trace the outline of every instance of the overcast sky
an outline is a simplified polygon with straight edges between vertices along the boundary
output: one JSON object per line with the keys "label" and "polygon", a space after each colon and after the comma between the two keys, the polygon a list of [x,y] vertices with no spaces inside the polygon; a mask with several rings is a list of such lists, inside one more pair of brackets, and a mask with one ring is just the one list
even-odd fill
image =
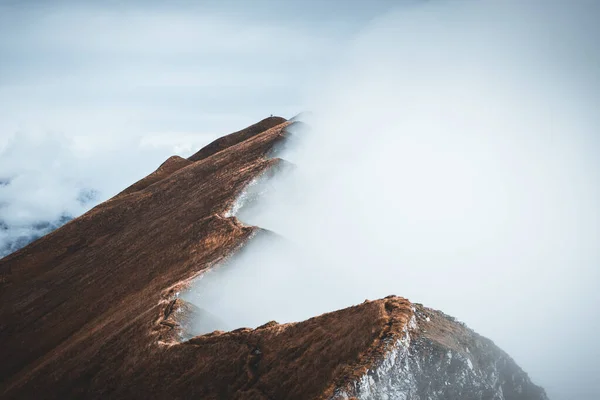
{"label": "overcast sky", "polygon": [[76,216],[154,170],[165,159],[174,154],[186,156],[219,136],[242,128],[271,114],[290,117],[304,108],[307,88],[329,69],[344,46],[370,19],[389,8],[389,2],[347,3],[342,9],[327,2],[252,2],[252,8],[244,1],[161,2],[87,2],[1,1],[0,6],[0,181],[11,184],[0,186],[0,221],[11,230],[0,229],[0,255],[47,231],[40,222],[56,223],[64,216]]}
{"label": "overcast sky", "polygon": [[[599,348],[595,334],[600,328],[599,305],[600,179],[599,151],[600,105],[600,3],[593,1],[259,1],[230,1],[192,2],[0,2],[0,223],[0,241],[27,234],[39,221],[58,221],[62,215],[76,216],[152,171],[171,154],[188,155],[221,134],[232,132],[271,114],[290,117],[305,109],[314,111],[313,130],[295,151],[284,155],[297,164],[299,172],[249,215],[247,221],[273,230],[303,248],[312,267],[301,266],[286,253],[251,253],[243,266],[263,265],[258,271],[239,269],[216,280],[227,287],[209,305],[199,296],[200,307],[231,312],[221,317],[234,325],[293,320],[394,293],[450,313],[498,343],[555,399],[599,399],[597,385]],[[271,298],[253,297],[255,285],[272,285]],[[283,308],[286,298],[299,300]]]}

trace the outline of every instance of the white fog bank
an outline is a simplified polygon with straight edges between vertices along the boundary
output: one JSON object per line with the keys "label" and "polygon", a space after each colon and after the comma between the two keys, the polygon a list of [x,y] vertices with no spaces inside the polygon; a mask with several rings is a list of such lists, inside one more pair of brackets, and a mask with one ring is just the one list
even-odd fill
{"label": "white fog bank", "polygon": [[456,316],[506,350],[553,399],[596,399],[600,394],[594,380],[600,373],[596,360],[600,355],[595,333],[600,328],[599,295],[600,236],[599,143],[600,50],[596,45],[598,7],[596,3],[481,2],[434,2],[389,14],[360,33],[347,53],[332,70],[329,81],[314,86],[312,130],[302,134],[299,147],[281,157],[297,164],[293,175],[277,181],[276,190],[265,194],[244,222],[266,228],[283,237],[296,251],[274,251],[267,245],[253,246],[229,268],[225,279],[217,279],[220,290],[208,300],[199,295],[199,307],[219,310],[221,319],[232,327],[256,326],[274,319],[280,322],[294,321],[393,293]]}

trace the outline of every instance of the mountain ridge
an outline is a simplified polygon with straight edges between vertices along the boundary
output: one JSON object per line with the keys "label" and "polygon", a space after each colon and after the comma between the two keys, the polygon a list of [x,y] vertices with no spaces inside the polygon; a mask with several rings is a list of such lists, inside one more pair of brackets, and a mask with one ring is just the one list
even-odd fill
{"label": "mountain ridge", "polygon": [[[229,398],[247,399],[370,398],[371,393],[390,392],[385,385],[400,373],[393,366],[406,364],[416,371],[409,380],[408,397],[435,394],[446,397],[448,388],[426,386],[431,371],[454,380],[464,377],[464,383],[454,387],[465,398],[530,399],[546,399],[544,392],[531,383],[527,375],[498,349],[456,322],[396,296],[364,303],[295,323],[281,324],[270,322],[256,329],[239,328],[229,332],[215,332],[181,341],[182,334],[196,310],[176,295],[196,276],[222,262],[261,229],[246,225],[228,213],[247,184],[280,161],[269,156],[273,148],[288,136],[286,130],[293,122],[275,116],[213,142],[187,160],[171,156],[156,171],[90,211],[0,261],[0,352],[6,356],[0,368],[2,398],[187,398],[194,395],[206,399]],[[482,367],[438,337],[492,350],[481,351]],[[495,396],[519,385],[530,389],[531,396]],[[496,357],[507,365],[506,373],[495,368]],[[429,325],[432,319],[439,333],[437,338]],[[442,364],[427,355],[439,353]],[[419,371],[414,362],[432,369]],[[456,355],[446,364],[447,353]]]}

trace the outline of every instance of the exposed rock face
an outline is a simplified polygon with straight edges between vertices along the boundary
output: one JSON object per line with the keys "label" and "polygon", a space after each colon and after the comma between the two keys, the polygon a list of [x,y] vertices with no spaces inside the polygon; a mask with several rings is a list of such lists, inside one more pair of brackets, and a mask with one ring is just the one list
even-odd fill
{"label": "exposed rock face", "polygon": [[487,339],[478,335],[467,327],[441,312],[426,308],[419,304],[413,304],[413,315],[405,331],[405,336],[388,344],[389,349],[384,357],[380,360],[364,375],[345,389],[341,388],[333,398],[340,399],[356,397],[362,400],[373,399],[400,399],[405,400],[432,399],[482,399],[505,400],[547,399],[544,390],[532,384],[528,377],[509,356]]}
{"label": "exposed rock face", "polygon": [[3,399],[46,398],[80,398],[323,399],[356,397],[370,399],[546,399],[545,395],[509,357],[490,342],[445,315],[396,296],[369,302],[296,323],[280,324],[272,321],[256,329],[243,328],[188,338],[193,316],[200,316],[210,322],[217,317],[174,297],[193,277],[231,255],[260,229],[241,223],[229,212],[248,183],[281,162],[268,156],[274,147],[284,139],[291,122],[274,116],[210,144],[187,160],[172,156],[158,170],[82,216],[0,261],[0,395]]}

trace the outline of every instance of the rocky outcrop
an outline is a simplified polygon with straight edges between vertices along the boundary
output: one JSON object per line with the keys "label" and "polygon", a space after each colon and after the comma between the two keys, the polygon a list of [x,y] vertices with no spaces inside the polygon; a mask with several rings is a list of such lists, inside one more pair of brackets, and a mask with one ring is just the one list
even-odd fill
{"label": "rocky outcrop", "polygon": [[458,399],[482,399],[507,400],[547,399],[544,390],[532,384],[527,374],[504,352],[487,339],[477,334],[461,323],[439,311],[426,308],[419,304],[412,304],[413,313],[407,326],[403,328],[404,336],[388,341],[388,351],[361,377],[335,392],[333,399],[346,399],[353,397],[363,400],[378,399],[427,400]]}
{"label": "rocky outcrop", "polygon": [[271,152],[285,139],[292,122],[274,116],[214,142],[186,160],[176,157],[169,158],[158,170],[111,199],[0,261],[0,395],[3,399],[56,398],[126,399],[135,398],[272,399],[324,399],[356,397],[363,399],[545,399],[545,395],[509,357],[490,342],[445,315],[395,296],[358,305],[296,323],[281,324],[271,321],[255,329],[242,328],[192,337],[191,321],[200,317],[208,325],[219,319],[175,296],[197,275],[228,258],[260,230],[243,224],[230,212],[249,183],[283,165]]}

